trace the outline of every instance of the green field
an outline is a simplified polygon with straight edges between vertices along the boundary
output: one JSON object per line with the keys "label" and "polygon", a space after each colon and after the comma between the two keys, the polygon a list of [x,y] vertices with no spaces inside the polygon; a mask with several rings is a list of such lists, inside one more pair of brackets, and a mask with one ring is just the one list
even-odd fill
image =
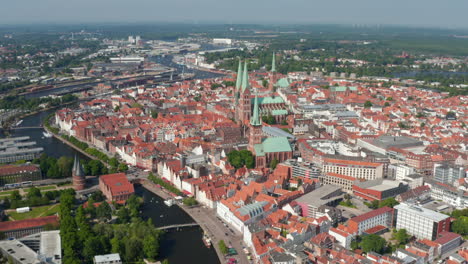
{"label": "green field", "polygon": [[[51,185],[51,186],[35,187],[42,191],[43,190],[51,190],[56,189],[56,186],[55,185]],[[27,193],[28,192],[30,188],[23,190]]]}
{"label": "green field", "polygon": [[10,218],[10,220],[21,220],[34,218],[48,216],[52,215],[58,212],[59,210],[59,204],[55,204],[53,205],[44,206],[36,207],[32,208],[30,212],[24,213],[18,213],[15,211],[7,212],[7,214]]}

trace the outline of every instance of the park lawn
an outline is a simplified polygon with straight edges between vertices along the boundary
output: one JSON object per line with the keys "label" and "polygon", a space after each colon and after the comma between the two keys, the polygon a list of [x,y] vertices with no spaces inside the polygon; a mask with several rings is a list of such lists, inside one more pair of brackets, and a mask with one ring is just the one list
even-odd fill
{"label": "park lawn", "polygon": [[[52,190],[58,188],[54,185],[50,185],[52,186],[49,186],[35,187],[42,191],[43,190]],[[27,189],[25,189],[24,192],[26,193],[31,189],[29,188]]]}
{"label": "park lawn", "polygon": [[35,218],[41,217],[48,216],[58,213],[59,209],[59,204],[54,204],[52,205],[36,207],[32,207],[30,212],[22,213],[17,213],[16,211],[12,211],[7,213],[10,217],[11,219],[9,220],[21,220]]}
{"label": "park lawn", "polygon": [[9,194],[13,193],[13,191],[2,191],[1,193],[0,191],[0,196],[7,195],[11,195]]}

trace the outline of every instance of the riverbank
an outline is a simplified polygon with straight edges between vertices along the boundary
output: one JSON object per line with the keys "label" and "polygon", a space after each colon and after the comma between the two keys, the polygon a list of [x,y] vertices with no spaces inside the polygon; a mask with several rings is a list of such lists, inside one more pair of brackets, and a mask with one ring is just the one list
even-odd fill
{"label": "riverbank", "polygon": [[[236,258],[239,264],[248,264],[247,256],[245,254],[242,249],[242,234],[236,233],[233,234],[223,223],[216,218],[216,213],[214,210],[206,208],[202,206],[190,207],[183,205],[178,205],[181,209],[191,217],[195,222],[199,224],[206,234],[211,238],[212,244],[216,252],[221,263],[227,262],[227,258],[221,252],[218,246],[219,240],[224,240],[227,244],[231,244],[233,248],[235,248],[239,255],[227,257],[230,258]],[[147,189],[147,190],[164,199],[174,198],[167,192],[148,180],[142,180],[142,186]]]}
{"label": "riverbank", "polygon": [[70,142],[66,140],[60,136],[54,133],[49,129],[45,126],[44,125],[44,130],[49,133],[53,135],[52,136],[60,141],[65,144],[72,148],[76,151],[79,152],[90,159],[102,161],[101,162],[108,167],[110,167],[111,166],[107,163],[103,161],[98,158],[91,155],[85,151],[79,148]]}

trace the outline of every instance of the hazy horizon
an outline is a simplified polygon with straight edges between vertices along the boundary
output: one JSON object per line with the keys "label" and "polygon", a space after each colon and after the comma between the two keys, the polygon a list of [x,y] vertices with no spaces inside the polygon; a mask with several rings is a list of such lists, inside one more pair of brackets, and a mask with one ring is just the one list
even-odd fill
{"label": "hazy horizon", "polygon": [[65,4],[63,0],[18,0],[11,2],[3,3],[0,12],[0,24],[4,24],[59,23],[67,24],[84,23],[139,23],[164,22],[171,23],[178,22],[182,23],[267,24],[360,24],[434,27],[441,28],[468,28],[468,21],[465,16],[468,9],[468,0],[452,0],[449,4],[439,0],[396,0],[384,2],[373,0],[330,0],[326,2],[299,0],[282,1],[278,0],[260,0],[254,1],[242,0],[234,1],[212,0],[172,0],[171,2],[155,0],[85,0],[69,2]]}

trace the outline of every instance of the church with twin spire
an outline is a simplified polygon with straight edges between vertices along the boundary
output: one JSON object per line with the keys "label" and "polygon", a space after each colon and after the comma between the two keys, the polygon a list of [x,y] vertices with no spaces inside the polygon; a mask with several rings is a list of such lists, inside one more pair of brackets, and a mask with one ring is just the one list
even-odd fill
{"label": "church with twin spire", "polygon": [[[274,102],[270,105],[266,105],[265,109],[270,106],[280,108],[284,103],[281,97],[264,97],[260,99],[256,91],[253,99],[249,83],[249,76],[246,61],[243,68],[241,60],[239,62],[236,84],[235,100],[236,120],[244,129],[248,138],[248,149],[255,156],[256,168],[268,168],[273,161],[282,162],[288,159],[292,158],[292,148],[290,143],[286,137],[267,137],[263,132],[263,123],[261,119],[260,101],[267,103]],[[269,87],[271,91],[276,80],[275,67],[275,54],[273,57],[272,70],[270,74],[270,83]],[[281,109],[272,109],[276,111]]]}

